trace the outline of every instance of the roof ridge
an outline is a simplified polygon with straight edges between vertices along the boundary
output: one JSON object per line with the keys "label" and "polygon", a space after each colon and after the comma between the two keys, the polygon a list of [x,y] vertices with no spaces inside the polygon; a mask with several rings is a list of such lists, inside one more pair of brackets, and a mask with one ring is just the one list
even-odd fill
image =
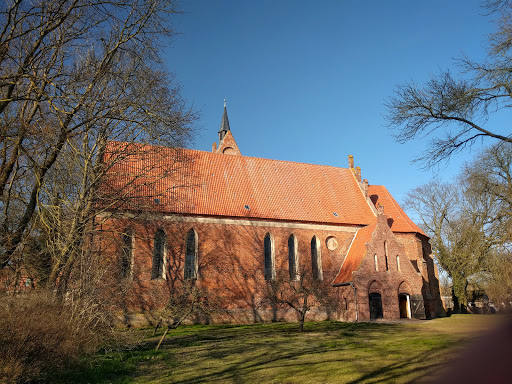
{"label": "roof ridge", "polygon": [[[276,162],[288,163],[308,165],[318,167],[316,166],[332,168],[348,170],[350,169],[345,167],[340,167],[332,165],[318,164],[301,162],[297,161],[277,159],[263,158],[265,157],[249,156],[243,155],[242,158],[253,159]],[[219,153],[208,151],[195,149],[185,148],[180,148],[187,151],[191,151],[203,153],[206,153],[210,155],[226,156],[221,153]]]}
{"label": "roof ridge", "polygon": [[[117,140],[108,140],[108,143],[123,144],[143,146],[150,146],[164,148],[162,149],[189,151],[193,152],[204,153],[210,155],[225,156],[224,154],[203,150],[191,148],[177,147],[170,147],[160,144],[153,144],[134,142],[128,142]],[[332,165],[320,164],[308,163],[290,160],[274,159],[262,157],[253,156],[249,156],[243,155],[242,158],[257,159],[267,161],[287,163],[300,164],[314,166],[333,168],[340,169],[349,170],[351,169],[347,167],[343,167]]]}

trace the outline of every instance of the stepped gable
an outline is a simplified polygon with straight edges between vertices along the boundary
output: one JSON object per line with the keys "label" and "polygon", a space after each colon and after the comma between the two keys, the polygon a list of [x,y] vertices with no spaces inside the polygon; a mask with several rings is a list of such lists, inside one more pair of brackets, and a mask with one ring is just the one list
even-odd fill
{"label": "stepped gable", "polygon": [[428,237],[406,214],[389,192],[385,186],[369,185],[369,197],[376,207],[380,205],[384,207],[384,214],[388,216],[388,223],[393,232],[412,233],[418,233]]}
{"label": "stepped gable", "polygon": [[[376,222],[376,217],[360,188],[350,169],[319,165],[241,156],[227,156],[222,154],[188,149],[173,149],[164,147],[110,142],[107,155],[129,145],[131,149],[127,157],[112,166],[108,179],[108,188],[115,190],[123,189],[130,198],[120,209],[143,209],[167,213],[229,217],[240,217],[330,224],[367,225]],[[137,151],[144,155],[138,156]]]}
{"label": "stepped gable", "polygon": [[376,228],[376,224],[372,224],[358,230],[350,246],[345,259],[338,274],[332,283],[333,286],[337,286],[346,285],[353,280],[352,277],[352,273],[358,270],[367,251],[366,244],[371,241],[371,237]]}

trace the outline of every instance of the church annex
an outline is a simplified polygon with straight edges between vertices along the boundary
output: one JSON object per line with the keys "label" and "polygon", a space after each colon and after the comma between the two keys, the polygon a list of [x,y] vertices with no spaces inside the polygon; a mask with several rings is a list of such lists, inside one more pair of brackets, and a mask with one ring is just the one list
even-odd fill
{"label": "church annex", "polygon": [[222,322],[297,321],[296,313],[285,302],[269,299],[269,287],[283,295],[284,286],[295,287],[300,283],[322,287],[309,300],[308,320],[325,320],[359,321],[372,319],[423,318],[437,317],[442,311],[437,271],[432,259],[429,239],[421,229],[410,220],[385,187],[372,185],[362,178],[360,169],[349,155],[347,168],[275,160],[243,156],[230,129],[225,105],[218,145],[214,143],[211,152],[111,142],[105,156],[118,158],[110,170],[103,189],[123,192],[124,200],[108,209],[95,219],[100,234],[95,242],[105,260],[112,261],[122,297],[122,308],[134,320],[142,318],[144,314],[165,304],[169,293],[188,282],[202,287],[216,306],[205,321]]}

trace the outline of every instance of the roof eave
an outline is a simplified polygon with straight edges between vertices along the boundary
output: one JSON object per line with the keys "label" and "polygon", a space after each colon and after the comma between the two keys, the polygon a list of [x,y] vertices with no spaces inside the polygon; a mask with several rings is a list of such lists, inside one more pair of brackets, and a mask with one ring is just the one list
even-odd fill
{"label": "roof eave", "polygon": [[332,284],[333,287],[348,286],[353,284],[353,281],[349,281],[349,282],[338,283]]}

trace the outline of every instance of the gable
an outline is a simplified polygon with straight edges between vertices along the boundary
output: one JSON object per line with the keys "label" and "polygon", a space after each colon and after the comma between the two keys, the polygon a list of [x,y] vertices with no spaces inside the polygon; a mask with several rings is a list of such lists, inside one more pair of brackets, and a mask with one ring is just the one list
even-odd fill
{"label": "gable", "polygon": [[227,132],[224,137],[220,142],[218,148],[214,151],[217,153],[228,155],[237,155],[241,156],[241,153],[235,140],[231,132],[232,131],[227,131]]}
{"label": "gable", "polygon": [[[363,271],[364,274],[369,271],[377,273],[386,273],[390,271],[406,271],[415,275],[417,272],[414,268],[410,260],[406,255],[403,246],[398,240],[390,228],[388,218],[380,208],[377,223],[360,229],[355,235],[346,257],[342,265],[338,274],[331,285],[336,286],[342,286],[354,282],[353,273]],[[398,265],[398,257],[401,257],[400,265]],[[387,252],[389,247],[391,252]]]}

